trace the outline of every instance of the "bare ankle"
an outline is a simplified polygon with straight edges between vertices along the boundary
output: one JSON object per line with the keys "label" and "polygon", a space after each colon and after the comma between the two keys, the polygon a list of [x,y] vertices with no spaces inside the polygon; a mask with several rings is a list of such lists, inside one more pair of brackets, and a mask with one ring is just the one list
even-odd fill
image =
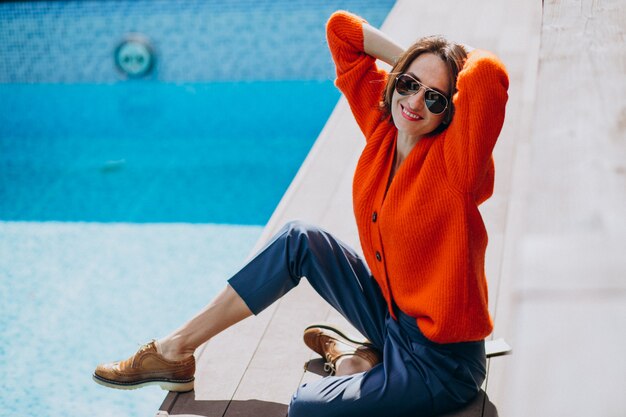
{"label": "bare ankle", "polygon": [[176,339],[169,338],[165,338],[157,341],[155,343],[157,351],[160,354],[166,359],[173,361],[182,360],[187,358],[194,353],[195,349],[184,348]]}
{"label": "bare ankle", "polygon": [[367,360],[355,355],[340,358],[337,362],[336,367],[336,376],[350,375],[357,373],[364,372],[372,368],[372,366]]}

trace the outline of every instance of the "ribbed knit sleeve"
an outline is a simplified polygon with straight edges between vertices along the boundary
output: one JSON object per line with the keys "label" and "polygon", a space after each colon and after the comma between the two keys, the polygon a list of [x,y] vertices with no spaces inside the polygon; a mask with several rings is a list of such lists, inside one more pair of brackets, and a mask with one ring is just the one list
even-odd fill
{"label": "ribbed knit sleeve", "polygon": [[387,77],[386,72],[377,68],[374,58],[364,53],[362,23],[367,23],[364,19],[345,11],[336,11],[330,18],[327,24],[327,40],[336,68],[337,77],[335,84],[346,97],[356,120],[365,137],[369,138],[380,121],[381,114],[379,110],[379,104]]}
{"label": "ribbed knit sleeve", "polygon": [[505,105],[508,98],[507,91],[509,82],[506,70],[502,62],[494,54],[481,50],[474,50],[470,54],[457,80],[457,92],[453,98],[455,113],[453,120],[445,134],[444,155],[451,184],[465,192],[474,190],[481,185],[491,166],[491,154],[502,127],[505,114]]}

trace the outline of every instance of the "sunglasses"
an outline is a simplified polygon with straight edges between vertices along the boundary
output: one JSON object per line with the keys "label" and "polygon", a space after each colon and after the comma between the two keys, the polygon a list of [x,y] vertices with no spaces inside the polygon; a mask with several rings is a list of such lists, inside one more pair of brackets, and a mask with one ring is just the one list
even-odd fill
{"label": "sunglasses", "polygon": [[424,91],[424,100],[427,108],[433,115],[438,115],[444,112],[448,105],[448,99],[441,93],[426,86],[409,74],[399,74],[395,80],[395,90],[402,96],[416,95],[423,87]]}

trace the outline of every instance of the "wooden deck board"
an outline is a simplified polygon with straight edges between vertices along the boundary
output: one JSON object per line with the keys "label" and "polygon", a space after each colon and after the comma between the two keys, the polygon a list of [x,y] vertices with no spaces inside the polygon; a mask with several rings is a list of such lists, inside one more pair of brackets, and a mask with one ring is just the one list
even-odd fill
{"label": "wooden deck board", "polygon": [[[199,348],[196,353],[197,365],[195,388],[193,392],[181,394],[169,393],[161,407],[162,415],[179,415],[190,414],[212,416],[222,416],[228,407],[229,401],[234,395],[248,366],[256,351],[258,344],[269,324],[271,318],[277,306],[272,306],[258,316],[247,319],[220,334]],[[205,414],[199,414],[202,409]]]}
{"label": "wooden deck board", "polygon": [[[507,108],[507,119],[502,132],[502,137],[495,150],[497,170],[496,181],[496,193],[502,193],[508,199],[506,217],[502,238],[499,279],[490,281],[490,310],[494,317],[494,326],[493,338],[502,337],[518,351],[517,340],[513,327],[512,294],[518,270],[519,237],[523,231],[527,196],[528,173],[530,164],[530,144],[533,124],[532,119],[534,111],[542,10],[541,2],[515,2],[504,20],[507,30],[501,33],[498,52],[509,68],[511,85],[509,91],[510,99]],[[485,385],[493,402],[501,409],[499,414],[508,415],[505,399],[506,389],[510,381],[510,373],[513,357],[488,360],[488,376]],[[506,141],[514,144],[514,152],[504,165],[499,157],[499,146]],[[508,166],[510,176],[504,184],[498,182],[498,177],[502,178],[502,166]],[[491,245],[487,257],[493,256]],[[491,261],[486,267],[490,268]],[[503,186],[508,188],[505,192]]]}
{"label": "wooden deck board", "polygon": [[[233,395],[241,380],[241,374],[246,370],[248,365],[255,355],[257,348],[257,341],[262,338],[275,312],[276,305],[255,317],[247,319],[217,336],[206,344],[205,348],[198,354],[198,376],[195,389],[196,397],[201,400],[214,400],[228,398]],[[215,382],[219,382],[216,386]]]}
{"label": "wooden deck board", "polygon": [[532,115],[522,115],[532,122],[531,138],[518,152],[515,200],[523,206],[510,216],[503,266],[503,275],[510,275],[511,282],[503,282],[501,293],[508,294],[505,325],[499,329],[512,335],[516,351],[511,360],[494,363],[490,371],[490,383],[497,380],[498,398],[504,414],[514,417],[532,415],[622,415],[626,409],[623,393],[626,389],[626,361],[617,346],[624,346],[626,286],[624,279],[626,261],[621,253],[626,245],[626,121],[626,51],[624,47],[626,7],[623,1],[545,0],[535,90],[532,94]]}
{"label": "wooden deck board", "polygon": [[[494,151],[494,158],[496,162],[496,186],[492,199],[503,206],[497,214],[489,210],[490,201],[486,202],[483,212],[490,238],[486,262],[489,281],[490,308],[494,321],[494,330],[490,338],[503,338],[515,349],[512,356],[490,359],[488,363],[488,376],[484,386],[492,401],[491,406],[503,415],[509,414],[506,409],[502,410],[504,390],[509,381],[507,372],[517,351],[516,339],[510,325],[512,317],[510,295],[516,274],[518,248],[515,236],[521,231],[526,199],[528,149],[532,128],[532,110],[534,105],[536,76],[541,25],[541,3],[529,1],[507,3],[507,7],[501,14],[495,51],[507,65],[510,81],[506,120],[498,143]],[[490,407],[486,406],[484,411],[487,416]]]}
{"label": "wooden deck board", "polygon": [[234,400],[242,400],[255,399],[274,402],[288,403],[304,372],[304,364],[310,359],[310,351],[302,341],[302,331],[309,324],[323,319],[330,307],[320,296],[311,297],[313,291],[304,279],[298,286],[282,299],[264,337],[260,342],[254,357],[250,363],[234,396]]}

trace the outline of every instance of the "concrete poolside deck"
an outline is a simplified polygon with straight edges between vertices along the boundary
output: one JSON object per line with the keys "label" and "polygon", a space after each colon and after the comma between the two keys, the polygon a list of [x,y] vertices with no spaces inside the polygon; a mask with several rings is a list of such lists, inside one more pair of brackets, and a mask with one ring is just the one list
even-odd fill
{"label": "concrete poolside deck", "polygon": [[[506,123],[494,153],[497,170],[495,195],[481,207],[490,237],[486,263],[490,289],[490,309],[496,323],[492,338],[504,338],[514,347],[514,355],[489,360],[489,373],[484,389],[490,400],[482,396],[456,416],[553,416],[624,415],[626,411],[626,360],[622,352],[626,341],[626,264],[623,253],[626,242],[626,174],[625,51],[623,45],[626,8],[621,1],[563,0],[530,1],[477,0],[473,2],[398,0],[382,28],[405,46],[421,35],[436,33],[496,52],[508,67],[511,81]],[[192,393],[167,395],[158,416],[285,416],[290,397],[299,384],[321,376],[303,370],[303,364],[316,357],[301,342],[302,329],[311,322],[325,320],[348,324],[304,283],[260,315],[236,325],[199,349],[196,388]],[[288,220],[298,219],[322,225],[346,242],[359,247],[351,206],[351,179],[363,141],[346,103],[342,98],[266,228],[258,247]],[[319,363],[314,360],[310,366],[314,371]]]}

